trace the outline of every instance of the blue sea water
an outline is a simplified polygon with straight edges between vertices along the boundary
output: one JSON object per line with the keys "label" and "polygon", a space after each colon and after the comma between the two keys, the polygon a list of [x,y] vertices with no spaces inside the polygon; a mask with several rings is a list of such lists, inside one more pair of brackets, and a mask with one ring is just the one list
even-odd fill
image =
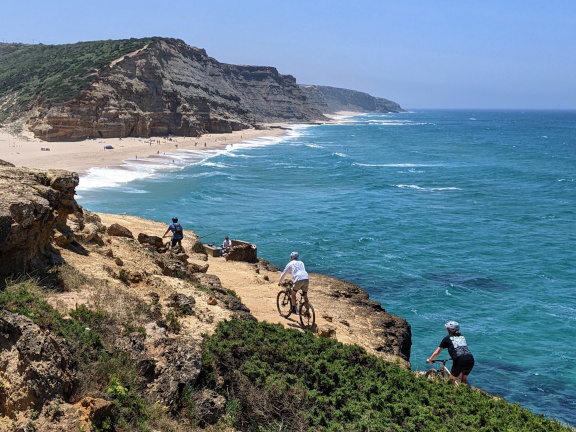
{"label": "blue sea water", "polygon": [[445,334],[443,322],[457,319],[477,361],[469,382],[531,410],[576,426],[576,112],[502,111],[421,111],[397,114],[372,114],[343,118],[339,124],[312,126],[295,125],[286,137],[232,145],[222,152],[178,152],[170,169],[159,163],[126,166],[119,170],[94,169],[81,180],[78,201],[89,210],[136,215],[167,222],[176,214],[185,227],[207,237],[202,241],[220,244],[225,234],[258,244],[259,255],[276,265],[284,266],[292,250],[298,250],[309,271],[331,275],[360,285],[389,312],[404,317],[412,326],[413,341],[411,359],[413,369],[426,370],[425,362]]}

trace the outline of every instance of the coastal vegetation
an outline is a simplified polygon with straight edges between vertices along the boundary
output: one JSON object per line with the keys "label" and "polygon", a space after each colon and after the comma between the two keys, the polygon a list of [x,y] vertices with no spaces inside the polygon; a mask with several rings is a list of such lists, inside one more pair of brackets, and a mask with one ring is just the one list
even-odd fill
{"label": "coastal vegetation", "polygon": [[60,45],[26,44],[0,44],[0,96],[0,124],[13,112],[18,112],[29,109],[33,103],[38,102],[48,107],[54,104],[68,101],[90,85],[97,76],[97,72],[109,65],[111,62],[143,47],[157,38],[133,39],[86,42]]}
{"label": "coastal vegetation", "polygon": [[[561,424],[481,391],[430,380],[371,355],[356,345],[345,345],[330,339],[317,338],[311,333],[285,329],[279,325],[237,319],[221,322],[213,335],[205,337],[200,376],[184,388],[171,406],[162,406],[146,398],[144,392],[146,386],[142,371],[126,352],[116,348],[113,342],[123,334],[146,331],[139,325],[152,317],[154,304],[148,304],[133,294],[115,294],[117,312],[110,311],[106,285],[65,267],[45,280],[21,279],[7,281],[0,294],[0,309],[24,315],[41,327],[66,339],[71,346],[75,362],[82,378],[74,399],[90,396],[109,400],[116,406],[115,414],[93,425],[96,430],[123,430],[148,431],[154,428],[169,431],[195,430],[203,425],[195,409],[195,395],[207,389],[224,397],[226,401],[225,411],[214,426],[207,427],[212,431],[236,430],[247,431],[385,431],[402,430],[425,431],[498,431],[502,430],[549,431],[570,430]],[[57,291],[73,290],[78,283],[89,284],[103,293],[101,308],[96,300],[92,309],[79,304],[65,316],[49,304],[47,297]]]}

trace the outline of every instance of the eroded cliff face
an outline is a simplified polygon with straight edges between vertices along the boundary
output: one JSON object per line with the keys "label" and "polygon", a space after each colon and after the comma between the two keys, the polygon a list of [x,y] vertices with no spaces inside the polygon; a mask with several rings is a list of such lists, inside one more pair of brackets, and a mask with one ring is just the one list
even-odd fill
{"label": "eroded cliff face", "polygon": [[204,133],[223,133],[250,127],[258,122],[296,121],[305,122],[324,118],[319,109],[307,99],[293,76],[279,74],[274,67],[228,65],[221,63],[208,56],[204,50],[192,47],[179,40],[162,39],[112,64],[99,73],[98,77],[92,85],[69,102],[49,108],[39,105],[32,110],[28,122],[28,128],[39,138],[49,141],[70,141],[93,138],[163,135],[198,136]]}
{"label": "eroded cliff face", "polygon": [[0,161],[0,276],[43,269],[48,265],[58,262],[60,258],[51,243],[55,230],[67,231],[66,226],[67,215],[77,211],[78,207],[74,197],[75,188],[78,184],[78,175],[64,170],[51,170],[45,171],[16,168]]}

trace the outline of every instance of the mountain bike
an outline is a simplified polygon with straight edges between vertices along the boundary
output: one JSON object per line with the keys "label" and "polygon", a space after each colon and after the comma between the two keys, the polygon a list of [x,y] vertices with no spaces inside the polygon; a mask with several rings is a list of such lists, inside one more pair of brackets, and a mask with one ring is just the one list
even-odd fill
{"label": "mountain bike", "polygon": [[429,370],[425,373],[426,378],[431,379],[441,378],[446,379],[450,377],[450,372],[446,366],[446,363],[452,359],[435,359],[437,360],[432,360],[432,364],[437,363],[437,367]]}
{"label": "mountain bike", "polygon": [[[311,329],[315,323],[315,312],[311,303],[306,301],[302,292],[298,291],[297,293],[296,310],[299,316],[300,322],[303,327]],[[279,314],[284,318],[288,318],[291,314],[291,293],[293,286],[293,281],[288,281],[283,283],[284,289],[279,292],[277,296],[277,306]]]}

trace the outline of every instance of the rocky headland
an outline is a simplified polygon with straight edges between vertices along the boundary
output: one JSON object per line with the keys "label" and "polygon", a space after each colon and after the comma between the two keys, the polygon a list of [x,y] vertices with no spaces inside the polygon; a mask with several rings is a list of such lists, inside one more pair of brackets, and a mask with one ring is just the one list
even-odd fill
{"label": "rocky headland", "polygon": [[166,136],[170,135],[196,137],[206,133],[223,133],[256,127],[275,122],[313,122],[326,120],[324,114],[339,111],[372,112],[403,112],[402,108],[394,102],[355,91],[322,86],[298,85],[294,76],[281,74],[274,67],[233,65],[222,63],[207,55],[205,50],[190,46],[180,40],[164,38],[117,40],[52,46],[15,44],[0,44],[0,123],[17,131],[26,131],[45,141],[75,141],[93,138]]}

